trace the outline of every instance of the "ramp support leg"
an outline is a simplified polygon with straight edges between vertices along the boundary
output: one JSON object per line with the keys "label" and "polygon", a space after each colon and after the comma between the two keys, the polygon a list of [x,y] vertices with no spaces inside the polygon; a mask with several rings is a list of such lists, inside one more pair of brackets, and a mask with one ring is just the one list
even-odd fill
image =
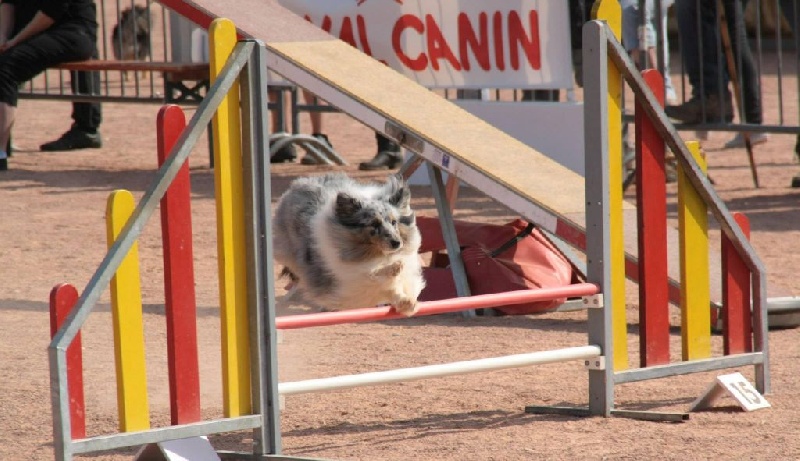
{"label": "ramp support leg", "polygon": [[[432,189],[445,242],[458,296],[463,297],[470,296],[471,294],[467,279],[457,235],[450,206],[448,203],[442,176],[441,170],[435,167],[432,163],[426,162],[429,176],[431,180]],[[462,311],[463,317],[475,317],[475,311]]]}

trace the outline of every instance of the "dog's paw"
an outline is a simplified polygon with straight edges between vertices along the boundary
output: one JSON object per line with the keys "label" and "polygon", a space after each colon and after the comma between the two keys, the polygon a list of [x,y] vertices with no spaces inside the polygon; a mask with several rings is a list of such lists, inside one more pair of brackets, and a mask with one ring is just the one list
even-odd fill
{"label": "dog's paw", "polygon": [[374,271],[372,274],[373,277],[394,277],[398,276],[401,272],[403,268],[403,261],[396,261],[389,265],[380,268]]}
{"label": "dog's paw", "polygon": [[417,302],[410,299],[402,299],[397,301],[393,304],[396,311],[401,314],[409,317],[415,314],[418,310],[419,306]]}

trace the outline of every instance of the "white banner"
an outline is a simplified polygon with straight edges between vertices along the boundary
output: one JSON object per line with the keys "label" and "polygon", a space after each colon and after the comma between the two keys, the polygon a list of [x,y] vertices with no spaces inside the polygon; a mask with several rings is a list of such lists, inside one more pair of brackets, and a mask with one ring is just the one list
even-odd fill
{"label": "white banner", "polygon": [[567,1],[561,0],[278,0],[281,4],[330,33],[427,87],[492,88],[572,88],[573,84]]}

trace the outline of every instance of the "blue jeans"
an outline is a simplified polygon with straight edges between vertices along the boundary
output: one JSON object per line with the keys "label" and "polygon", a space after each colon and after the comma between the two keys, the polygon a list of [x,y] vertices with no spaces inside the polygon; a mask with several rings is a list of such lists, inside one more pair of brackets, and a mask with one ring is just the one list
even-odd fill
{"label": "blue jeans", "polygon": [[[726,101],[729,96],[727,63],[720,39],[720,32],[717,17],[717,2],[713,0],[677,0],[675,4],[676,14],[681,42],[681,51],[687,75],[692,88],[692,97],[720,96]],[[745,122],[758,124],[762,123],[762,113],[759,76],[748,41],[744,21],[743,9],[748,0],[722,0],[732,51],[741,88]]]}

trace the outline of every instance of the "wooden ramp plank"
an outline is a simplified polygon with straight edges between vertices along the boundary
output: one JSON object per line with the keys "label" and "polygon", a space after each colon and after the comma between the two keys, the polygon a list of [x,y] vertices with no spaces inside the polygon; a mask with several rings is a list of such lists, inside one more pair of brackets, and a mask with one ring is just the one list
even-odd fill
{"label": "wooden ramp plank", "polygon": [[584,182],[582,177],[533,149],[398,73],[370,58],[342,41],[334,40],[325,42],[276,43],[268,46],[270,50],[326,82],[348,96],[368,106],[462,162],[484,173],[497,182],[541,205],[554,213],[584,212]]}

